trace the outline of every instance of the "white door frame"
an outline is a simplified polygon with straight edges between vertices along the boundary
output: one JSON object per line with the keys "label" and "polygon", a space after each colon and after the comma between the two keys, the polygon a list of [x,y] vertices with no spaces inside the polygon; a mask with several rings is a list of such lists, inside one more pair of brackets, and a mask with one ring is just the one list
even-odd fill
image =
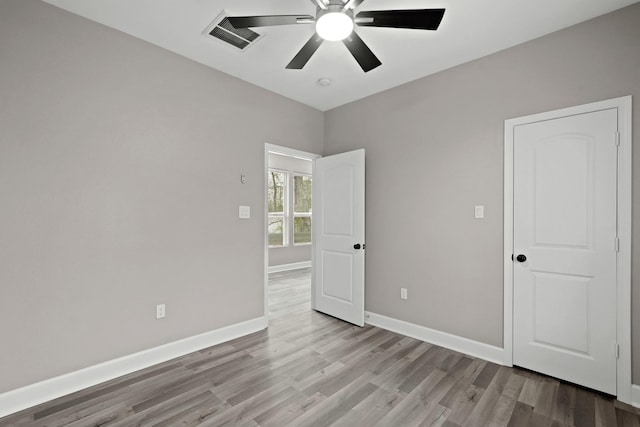
{"label": "white door frame", "polygon": [[618,194],[617,211],[618,233],[620,248],[617,259],[617,340],[619,347],[619,357],[617,363],[617,399],[630,404],[632,400],[631,371],[631,242],[632,238],[631,225],[632,193],[632,96],[628,96],[537,114],[506,120],[504,131],[504,310],[504,365],[513,366],[513,262],[511,258],[513,251],[513,226],[514,220],[513,189],[514,166],[513,162],[514,146],[514,128],[519,125],[614,108],[618,109],[619,148],[618,153]]}
{"label": "white door frame", "polygon": [[264,174],[263,187],[264,201],[263,230],[264,260],[264,316],[268,321],[268,261],[269,257],[268,236],[268,194],[266,185],[268,178],[269,161],[268,161],[269,153],[279,154],[311,161],[321,157],[320,155],[291,148],[267,143],[265,143],[264,154]]}

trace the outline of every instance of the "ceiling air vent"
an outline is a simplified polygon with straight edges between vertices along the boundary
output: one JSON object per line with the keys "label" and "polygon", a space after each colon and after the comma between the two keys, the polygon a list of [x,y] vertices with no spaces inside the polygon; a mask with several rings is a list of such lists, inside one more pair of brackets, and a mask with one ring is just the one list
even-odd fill
{"label": "ceiling air vent", "polygon": [[225,12],[222,12],[207,28],[203,33],[204,34],[222,41],[240,50],[244,50],[258,40],[261,36],[261,35],[247,28],[235,28],[230,23]]}

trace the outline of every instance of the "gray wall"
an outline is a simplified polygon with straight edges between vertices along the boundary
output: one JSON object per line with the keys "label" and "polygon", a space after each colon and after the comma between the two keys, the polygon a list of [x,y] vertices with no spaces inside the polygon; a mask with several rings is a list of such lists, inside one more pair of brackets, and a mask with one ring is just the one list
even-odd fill
{"label": "gray wall", "polygon": [[[155,346],[263,315],[264,142],[268,142],[322,154],[324,142],[322,113],[36,0],[1,0],[0,5],[0,281],[0,393],[12,389]],[[238,220],[239,204],[251,205],[252,220]],[[155,320],[155,304],[166,303],[167,319]],[[247,173],[248,183],[240,184],[240,173]]]}
{"label": "gray wall", "polygon": [[[307,262],[311,262],[311,244],[303,245],[276,247],[269,248],[268,252],[268,266],[276,266],[294,263]],[[270,153],[268,159],[269,167],[284,170],[291,172],[297,172],[312,175],[312,161]],[[290,187],[290,197],[292,197],[292,190]],[[291,236],[293,231],[291,228],[289,232]]]}
{"label": "gray wall", "polygon": [[[325,114],[325,155],[358,148],[367,148],[367,226],[366,309],[374,312],[497,346],[502,346],[503,322],[502,240],[503,236],[503,125],[505,119],[626,95],[634,95],[634,175],[640,172],[640,3],[608,15],[332,110]],[[633,308],[634,384],[640,384],[640,250],[633,253]],[[634,187],[634,230],[640,226],[640,184]],[[485,220],[473,220],[475,204],[486,205]],[[399,287],[408,287],[409,300],[401,301]],[[640,233],[635,232],[632,247],[640,248]]]}

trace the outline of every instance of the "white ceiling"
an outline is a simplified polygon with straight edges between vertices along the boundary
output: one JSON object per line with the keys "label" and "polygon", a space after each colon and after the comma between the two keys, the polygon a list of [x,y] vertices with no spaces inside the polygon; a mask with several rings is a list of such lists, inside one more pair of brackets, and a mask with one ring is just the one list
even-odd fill
{"label": "white ceiling", "polygon": [[[315,7],[310,0],[43,0],[49,3],[119,30],[274,92],[324,111],[532,39],[637,2],[636,0],[365,0],[356,11],[365,10],[428,8],[447,8],[439,30],[434,31],[363,27],[356,29],[359,35],[382,62],[381,66],[365,74],[341,42],[325,42],[302,70],[288,70],[284,68],[315,31],[312,24],[260,28],[255,30],[264,36],[245,51],[240,51],[202,33],[223,10],[232,16],[282,14],[302,14],[315,15]],[[333,80],[330,86],[322,87],[316,81],[325,77]]]}

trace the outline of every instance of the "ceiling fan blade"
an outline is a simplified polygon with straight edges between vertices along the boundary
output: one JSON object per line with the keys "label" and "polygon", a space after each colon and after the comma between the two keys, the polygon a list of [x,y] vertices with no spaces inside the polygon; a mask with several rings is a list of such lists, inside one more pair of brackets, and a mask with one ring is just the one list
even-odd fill
{"label": "ceiling fan blade", "polygon": [[268,26],[288,25],[312,22],[316,19],[308,15],[268,15],[266,16],[254,16],[232,17],[228,17],[229,22],[233,27],[238,28],[263,27]]}
{"label": "ceiling fan blade", "polygon": [[396,10],[374,11],[363,11],[357,14],[355,22],[360,26],[385,27],[431,30],[436,30],[439,26],[444,14],[445,9],[415,9],[413,10]]}
{"label": "ceiling fan blade", "polygon": [[354,30],[350,36],[343,40],[343,42],[361,67],[365,73],[381,65],[379,60],[362,40]]}
{"label": "ceiling fan blade", "polygon": [[288,69],[302,69],[320,46],[324,40],[321,37],[314,33],[314,34],[296,55],[286,67]]}
{"label": "ceiling fan blade", "polygon": [[352,10],[358,7],[364,0],[347,0],[344,6],[344,9],[352,9]]}

